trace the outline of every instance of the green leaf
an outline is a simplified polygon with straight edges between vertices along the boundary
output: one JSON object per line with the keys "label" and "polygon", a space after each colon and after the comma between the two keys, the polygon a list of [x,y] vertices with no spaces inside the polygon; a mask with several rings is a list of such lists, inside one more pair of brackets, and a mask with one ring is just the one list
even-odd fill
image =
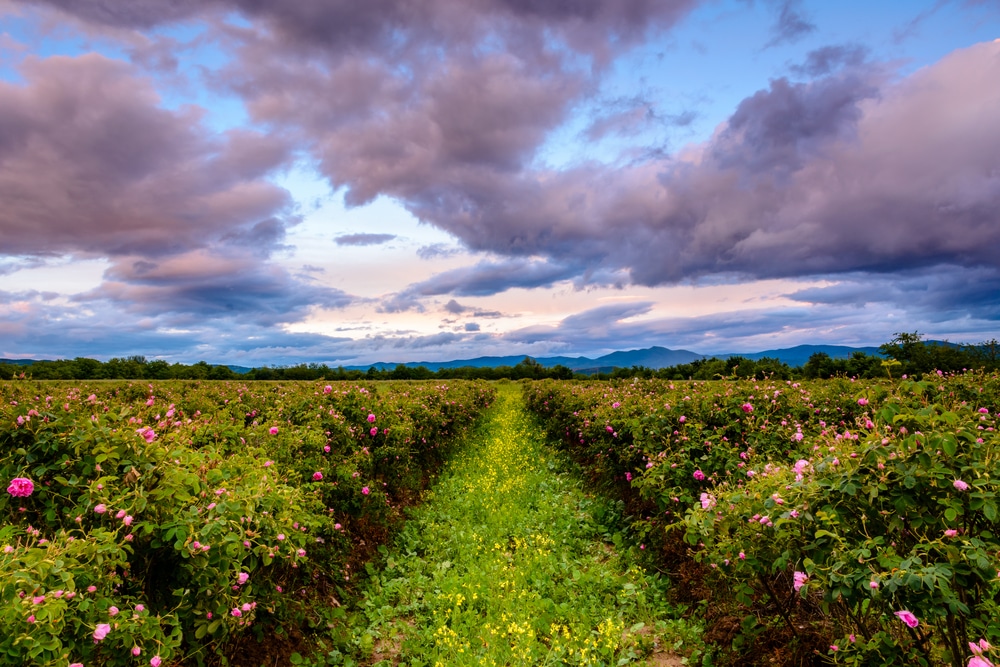
{"label": "green leaf", "polygon": [[945,453],[950,457],[954,457],[957,452],[957,441],[954,435],[946,432],[941,439],[941,446]]}

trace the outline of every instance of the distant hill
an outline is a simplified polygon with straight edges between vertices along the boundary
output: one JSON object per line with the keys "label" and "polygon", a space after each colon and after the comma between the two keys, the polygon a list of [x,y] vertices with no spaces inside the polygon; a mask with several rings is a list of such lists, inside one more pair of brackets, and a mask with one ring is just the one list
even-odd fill
{"label": "distant hill", "polygon": [[30,365],[36,362],[36,360],[28,359],[4,359],[0,358],[0,364],[13,365]]}
{"label": "distant hill", "polygon": [[[590,373],[610,372],[616,368],[629,368],[636,366],[657,369],[690,363],[699,359],[717,358],[722,359],[739,356],[754,360],[766,357],[775,358],[793,367],[805,365],[811,355],[822,351],[832,358],[848,358],[857,350],[873,356],[878,354],[878,347],[854,347],[831,345],[801,345],[796,347],[749,353],[730,353],[711,355],[703,355],[687,350],[674,350],[658,346],[638,350],[618,351],[595,358],[581,357],[532,357],[544,367],[565,366],[576,372]],[[524,359],[525,355],[493,356],[438,362],[427,361],[399,363],[381,362],[372,364],[344,367],[349,370],[367,370],[370,366],[380,370],[391,370],[400,365],[411,368],[422,367],[435,371],[445,368],[515,366]]]}
{"label": "distant hill", "polygon": [[[615,352],[593,359],[586,357],[532,357],[543,367],[565,366],[575,371],[587,371],[608,370],[618,367],[644,366],[651,368],[662,368],[691,362],[704,356],[685,350],[672,350],[661,347],[653,347],[648,349]],[[422,366],[434,372],[443,368],[515,366],[522,361],[526,355],[511,355],[509,356],[492,356],[440,362],[431,362],[427,361],[401,363],[379,362],[375,364],[344,367],[349,370],[367,370],[370,366],[380,370],[391,370],[400,365],[413,368]]]}

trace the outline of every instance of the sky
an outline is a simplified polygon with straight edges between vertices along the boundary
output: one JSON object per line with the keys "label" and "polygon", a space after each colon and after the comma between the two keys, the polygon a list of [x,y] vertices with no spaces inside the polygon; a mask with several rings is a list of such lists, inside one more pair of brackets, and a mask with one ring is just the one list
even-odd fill
{"label": "sky", "polygon": [[707,354],[750,352],[807,344],[880,345],[902,331],[969,344],[1000,337],[1000,0],[367,0],[0,0],[0,358],[126,357],[250,366],[435,361],[491,355],[590,356],[657,345]]}

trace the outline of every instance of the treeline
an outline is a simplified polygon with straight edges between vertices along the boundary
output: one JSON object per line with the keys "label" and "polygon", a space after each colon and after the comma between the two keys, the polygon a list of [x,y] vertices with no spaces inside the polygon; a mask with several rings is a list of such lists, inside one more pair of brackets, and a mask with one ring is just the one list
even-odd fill
{"label": "treeline", "polygon": [[971,369],[1000,370],[1000,343],[995,339],[975,345],[958,345],[940,341],[924,341],[921,333],[896,333],[892,341],[879,347],[880,355],[871,355],[857,350],[847,358],[833,358],[822,352],[814,353],[803,366],[793,367],[775,358],[764,357],[756,360],[737,356],[724,359],[710,358],[660,369],[651,369],[643,367],[619,368],[610,373],[591,375],[591,379],[655,378],[673,380],[750,379],[826,379],[840,376],[862,379],[913,376],[939,371],[951,373]]}
{"label": "treeline", "polygon": [[283,367],[260,367],[241,374],[224,365],[211,365],[204,361],[189,365],[156,360],[150,361],[142,356],[110,359],[106,362],[79,357],[72,360],[38,361],[31,364],[0,363],[0,379],[8,380],[23,375],[35,379],[95,380],[100,379],[128,379],[263,380],[286,381],[475,379],[488,380],[511,379],[584,379],[658,378],[670,380],[755,379],[824,379],[840,376],[864,379],[923,375],[934,371],[959,372],[965,369],[1000,370],[1000,343],[995,339],[975,345],[959,345],[936,341],[924,341],[920,332],[896,333],[894,339],[879,348],[879,356],[857,351],[847,358],[833,358],[822,352],[814,353],[803,366],[792,367],[776,358],[751,359],[744,357],[710,358],[660,369],[638,366],[618,368],[609,373],[579,374],[562,365],[547,368],[528,356],[515,366],[442,368],[434,372],[422,366],[410,367],[401,364],[390,370],[371,367],[365,371],[340,367],[332,368],[324,364],[305,364]]}
{"label": "treeline", "polygon": [[144,356],[132,356],[125,358],[112,358],[106,362],[80,357],[71,360],[39,361],[29,364],[0,363],[0,380],[9,380],[23,376],[38,380],[163,380],[178,379],[201,380],[230,380],[234,379],[286,381],[345,380],[349,381],[368,380],[486,379],[573,379],[574,372],[565,366],[544,367],[529,356],[515,366],[449,368],[432,371],[424,367],[408,367],[401,364],[390,370],[381,370],[373,366],[364,371],[340,367],[332,368],[324,364],[303,364],[285,367],[262,367],[239,373],[224,365],[211,365],[204,361],[189,365],[158,360],[149,361]]}

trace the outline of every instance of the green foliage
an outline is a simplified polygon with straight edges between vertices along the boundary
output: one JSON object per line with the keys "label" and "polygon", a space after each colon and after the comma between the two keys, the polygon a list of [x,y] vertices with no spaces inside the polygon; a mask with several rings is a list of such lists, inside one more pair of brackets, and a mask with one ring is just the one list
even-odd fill
{"label": "green foliage", "polygon": [[[996,622],[1000,590],[1000,510],[997,499],[1000,458],[995,416],[1000,402],[1000,376],[975,373],[952,375],[941,372],[924,381],[824,382],[661,383],[656,381],[568,386],[541,382],[528,388],[529,405],[603,487],[629,500],[639,526],[666,545],[682,536],[690,546],[689,557],[704,567],[714,604],[780,625],[794,639],[803,627],[826,637],[831,661],[860,665],[953,664],[969,658],[969,641],[1000,643]],[[758,638],[759,622],[744,628],[736,643],[750,651]],[[895,613],[912,612],[920,624],[910,629]]]}
{"label": "green foliage", "polygon": [[353,655],[361,664],[458,665],[603,665],[643,664],[656,645],[661,653],[700,654],[700,628],[679,619],[679,609],[665,601],[666,580],[638,565],[640,549],[622,533],[620,503],[585,496],[578,476],[567,471],[564,462],[547,450],[534,422],[520,409],[516,386],[510,384],[471,440],[449,463],[427,503],[420,506],[384,556],[385,569],[370,581],[354,635],[340,645],[343,655]]}
{"label": "green foliage", "polygon": [[0,480],[29,479],[34,489],[29,495],[0,494],[0,663],[64,666],[72,661],[96,666],[146,664],[152,656],[201,662],[239,635],[298,623],[308,615],[311,601],[345,585],[350,566],[399,522],[398,504],[421,488],[492,398],[493,390],[479,384],[395,384],[378,388],[354,385],[257,385],[191,382],[74,384],[19,381],[0,385]]}

